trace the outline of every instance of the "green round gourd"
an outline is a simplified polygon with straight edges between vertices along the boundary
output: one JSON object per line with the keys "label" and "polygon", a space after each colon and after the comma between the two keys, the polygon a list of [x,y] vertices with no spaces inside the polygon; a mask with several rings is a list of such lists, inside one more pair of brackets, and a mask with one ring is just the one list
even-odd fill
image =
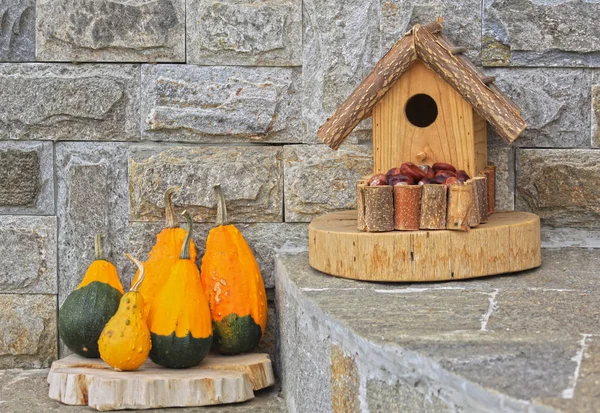
{"label": "green round gourd", "polygon": [[60,338],[67,347],[76,354],[89,358],[100,358],[97,342],[106,324],[117,311],[122,294],[110,285],[99,282],[93,282],[81,288],[75,290],[67,297],[60,310],[58,320]]}

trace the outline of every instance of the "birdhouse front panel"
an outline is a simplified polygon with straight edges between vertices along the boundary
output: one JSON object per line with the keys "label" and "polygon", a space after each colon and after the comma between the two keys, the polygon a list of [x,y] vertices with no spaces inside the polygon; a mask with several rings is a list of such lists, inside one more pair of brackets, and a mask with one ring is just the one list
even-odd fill
{"label": "birdhouse front panel", "polygon": [[458,92],[424,64],[418,61],[405,73],[373,108],[374,173],[384,173],[408,160],[418,165],[423,164],[431,165],[437,162],[449,163],[468,172],[473,177],[487,165],[487,152],[486,123],[461,96]]}

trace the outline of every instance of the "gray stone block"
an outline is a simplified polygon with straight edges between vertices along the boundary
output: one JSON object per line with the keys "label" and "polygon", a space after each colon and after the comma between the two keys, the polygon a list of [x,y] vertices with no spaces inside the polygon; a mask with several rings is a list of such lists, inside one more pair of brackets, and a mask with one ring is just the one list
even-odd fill
{"label": "gray stone block", "polygon": [[53,64],[0,64],[0,139],[57,140],[139,140],[139,65],[83,65]]}
{"label": "gray stone block", "polygon": [[437,20],[439,16],[443,18],[443,33],[457,46],[468,48],[466,55],[474,62],[478,64],[481,60],[481,15],[482,5],[480,0],[383,0],[381,4],[382,22],[381,26],[382,34],[382,52],[386,51],[417,23],[423,25]]}
{"label": "gray stone block", "polygon": [[52,144],[48,142],[5,142],[0,142],[0,214],[40,214],[49,215],[54,213],[54,190],[53,151]]}
{"label": "gray stone block", "polygon": [[0,277],[0,293],[29,293],[56,294],[57,290],[57,224],[56,217],[51,216],[41,217],[0,215]]}
{"label": "gray stone block", "polygon": [[[304,28],[302,76],[303,80],[302,107],[303,129],[307,138],[316,143],[316,131],[348,96],[369,72],[385,51],[381,49],[380,19],[381,9],[380,0],[369,0],[361,3],[351,0],[334,1],[324,0],[304,0],[303,5],[303,24]],[[356,128],[370,130],[370,123],[363,122]]]}
{"label": "gray stone block", "polygon": [[192,64],[215,65],[299,66],[302,62],[302,2],[298,0],[262,0],[258,1],[246,0],[187,0],[187,62]]}
{"label": "gray stone block", "polygon": [[600,211],[597,206],[600,201],[600,170],[598,166],[600,162],[600,151],[579,149],[518,149],[517,154],[517,192],[516,205],[517,209],[532,211],[541,217],[543,225],[551,227],[573,227],[591,229],[600,229]]}
{"label": "gray stone block", "polygon": [[[307,224],[274,223],[260,223],[256,224],[234,224],[241,231],[252,250],[260,267],[266,289],[274,288],[274,259],[278,250],[283,247],[302,247],[308,244]],[[141,260],[146,260],[151,249],[155,242],[157,234],[164,228],[163,223],[157,222],[131,222],[129,230],[129,243],[127,249],[133,256]],[[210,223],[194,224],[193,233],[193,238],[197,248],[197,266],[201,268],[201,260],[205,250],[206,240],[208,233],[215,225]],[[134,273],[123,275],[124,282],[130,282],[129,275]],[[184,208],[176,206],[176,210],[180,212]],[[182,227],[186,229],[186,225],[181,223]]]}
{"label": "gray stone block", "polygon": [[59,303],[61,304],[82,279],[88,266],[94,259],[94,238],[96,234],[102,234],[105,254],[109,260],[117,265],[120,275],[132,267],[123,255],[126,250],[128,230],[127,175],[127,145],[119,143],[107,143],[61,142],[56,144],[57,186],[57,214],[60,231],[58,235],[59,279]]}
{"label": "gray stone block", "polygon": [[514,210],[514,196],[515,174],[515,162],[513,149],[505,145],[501,147],[488,147],[488,159],[489,163],[496,165],[496,193],[495,202],[496,210]]}
{"label": "gray stone block", "polygon": [[592,90],[591,94],[592,104],[592,110],[591,117],[592,115],[591,125],[592,129],[591,144],[594,147],[600,147],[600,73],[594,71],[592,81]]}
{"label": "gray stone block", "polygon": [[125,62],[185,62],[185,0],[166,0],[125,2],[112,0],[37,0],[36,55],[38,61]]}
{"label": "gray stone block", "polygon": [[224,143],[239,142],[293,143],[303,141],[300,126],[300,103],[297,97],[300,86],[300,69],[267,67],[260,68],[228,67],[209,67],[173,65],[143,65],[142,70],[142,139],[157,140]]}
{"label": "gray stone block", "polygon": [[600,18],[600,5],[595,1],[554,0],[550,1],[522,0],[485,0],[484,5],[483,38],[483,64],[489,66],[600,66],[600,29],[597,23]]}
{"label": "gray stone block", "polygon": [[37,368],[48,367],[57,356],[56,295],[8,294],[0,294],[0,324],[2,328],[2,335],[0,339],[0,368]]}
{"label": "gray stone block", "polygon": [[370,146],[345,145],[335,152],[325,145],[291,145],[284,148],[285,196],[285,222],[307,222],[324,213],[355,208],[356,198],[356,181],[361,177],[372,173],[373,167],[372,151]]}
{"label": "gray stone block", "polygon": [[421,393],[418,388],[418,383],[408,383],[399,381],[391,383],[381,380],[368,380],[367,385],[366,395],[370,413],[410,412],[413,413],[448,413],[457,411],[434,394]]}
{"label": "gray stone block", "polygon": [[528,147],[590,147],[590,128],[591,72],[583,69],[561,68],[504,68],[486,70],[486,74],[497,77],[496,85],[502,90],[520,107],[523,116],[527,123],[527,128],[513,145]]}
{"label": "gray stone block", "polygon": [[35,61],[35,0],[3,0],[0,4],[0,20],[2,23],[0,27],[0,62],[14,62]]}
{"label": "gray stone block", "polygon": [[131,221],[164,221],[164,193],[169,186],[177,186],[179,190],[175,197],[175,202],[185,205],[196,222],[214,222],[216,215],[216,201],[214,197],[213,184],[221,183],[227,202],[230,222],[281,222],[283,218],[283,180],[282,151],[279,147],[217,146],[189,147],[190,146],[163,147],[151,145],[133,146],[129,164],[129,193],[130,216]]}

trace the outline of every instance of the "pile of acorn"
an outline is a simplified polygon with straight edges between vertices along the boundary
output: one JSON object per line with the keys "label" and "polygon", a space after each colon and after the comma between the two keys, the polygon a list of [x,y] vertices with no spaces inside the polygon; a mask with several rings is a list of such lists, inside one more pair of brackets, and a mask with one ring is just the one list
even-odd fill
{"label": "pile of acorn", "polygon": [[484,223],[494,211],[495,185],[495,166],[489,166],[480,171],[479,175],[471,178],[465,170],[458,170],[449,163],[438,162],[431,165],[417,165],[411,162],[405,162],[399,167],[392,168],[385,174],[380,173],[357,181],[357,203],[358,209],[357,226],[359,230],[370,232],[429,230],[439,230],[444,229],[465,231]]}
{"label": "pile of acorn", "polygon": [[464,170],[458,170],[453,166],[447,163],[438,162],[431,166],[427,165],[422,165],[418,166],[411,162],[405,162],[399,167],[392,168],[385,174],[377,174],[371,177],[367,184],[370,186],[377,186],[388,185],[392,186],[399,185],[409,185],[440,184],[451,185],[459,182],[464,183],[471,178]]}

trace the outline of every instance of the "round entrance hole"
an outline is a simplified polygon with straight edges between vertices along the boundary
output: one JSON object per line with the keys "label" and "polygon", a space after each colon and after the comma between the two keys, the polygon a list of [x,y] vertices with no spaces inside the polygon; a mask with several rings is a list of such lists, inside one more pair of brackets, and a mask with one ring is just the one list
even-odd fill
{"label": "round entrance hole", "polygon": [[416,94],[407,101],[405,109],[405,113],[407,118],[412,125],[423,128],[429,126],[436,120],[438,113],[437,105],[433,98],[426,94]]}

